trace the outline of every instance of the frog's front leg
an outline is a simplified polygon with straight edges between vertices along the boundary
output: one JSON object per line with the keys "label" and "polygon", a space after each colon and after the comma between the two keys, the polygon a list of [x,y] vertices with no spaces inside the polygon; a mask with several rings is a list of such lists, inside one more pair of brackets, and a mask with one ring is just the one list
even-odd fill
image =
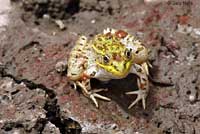
{"label": "frog's front leg", "polygon": [[133,91],[125,93],[129,95],[132,94],[136,94],[137,96],[136,100],[130,104],[128,108],[130,109],[133,106],[139,101],[142,100],[142,103],[144,110],[146,106],[146,99],[149,89],[148,73],[148,67],[147,63],[143,63],[142,65],[134,64],[132,68],[131,72],[135,74],[139,77],[137,80],[138,88],[140,89],[137,91]]}
{"label": "frog's front leg", "polygon": [[110,99],[106,97],[96,93],[105,90],[103,89],[95,90],[91,90],[90,79],[86,79],[82,81],[76,81],[76,84],[81,88],[84,95],[92,100],[97,108],[98,108],[98,103],[96,99],[97,98],[108,101],[110,101]]}

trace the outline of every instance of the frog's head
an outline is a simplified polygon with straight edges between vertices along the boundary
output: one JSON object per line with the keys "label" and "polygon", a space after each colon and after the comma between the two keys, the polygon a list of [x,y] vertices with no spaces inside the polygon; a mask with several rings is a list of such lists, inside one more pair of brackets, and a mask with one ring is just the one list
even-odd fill
{"label": "frog's head", "polygon": [[122,77],[128,74],[132,65],[134,58],[134,56],[131,51],[127,48],[120,42],[120,38],[115,34],[108,33],[106,34],[100,34],[96,36],[92,42],[92,46],[97,56],[96,60],[96,64],[108,72],[118,77]]}

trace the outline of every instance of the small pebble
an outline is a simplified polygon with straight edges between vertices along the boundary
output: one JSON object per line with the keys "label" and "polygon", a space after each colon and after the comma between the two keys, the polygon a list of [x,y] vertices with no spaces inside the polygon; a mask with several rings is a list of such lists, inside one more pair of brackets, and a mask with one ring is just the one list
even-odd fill
{"label": "small pebble", "polygon": [[97,21],[94,20],[92,20],[91,23],[93,24]]}
{"label": "small pebble", "polygon": [[196,95],[192,94],[189,95],[189,100],[190,102],[194,102],[196,99]]}
{"label": "small pebble", "polygon": [[62,30],[64,30],[66,28],[63,22],[64,21],[59,20],[55,20],[56,25]]}
{"label": "small pebble", "polygon": [[55,65],[55,67],[56,71],[60,73],[66,71],[67,67],[67,62],[61,61],[59,62]]}
{"label": "small pebble", "polygon": [[15,134],[21,134],[20,130],[16,130],[12,133]]}
{"label": "small pebble", "polygon": [[200,36],[200,28],[194,28],[193,31],[196,35]]}
{"label": "small pebble", "polygon": [[43,18],[48,20],[49,18],[50,20],[50,15],[49,14],[45,14],[44,13]]}
{"label": "small pebble", "polygon": [[113,124],[109,127],[114,130],[115,129],[117,128],[117,124]]}
{"label": "small pebble", "polygon": [[52,35],[55,36],[56,34],[56,32],[52,32]]}
{"label": "small pebble", "polygon": [[177,27],[177,32],[185,34],[189,34],[193,31],[193,27],[188,25],[184,25],[178,24]]}

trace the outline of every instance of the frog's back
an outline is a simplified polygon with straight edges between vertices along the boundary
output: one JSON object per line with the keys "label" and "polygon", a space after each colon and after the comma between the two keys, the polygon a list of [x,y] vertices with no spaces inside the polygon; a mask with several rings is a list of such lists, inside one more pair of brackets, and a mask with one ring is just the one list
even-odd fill
{"label": "frog's back", "polygon": [[76,80],[80,79],[88,65],[87,60],[88,62],[88,51],[91,51],[91,47],[89,45],[87,41],[87,38],[84,36],[83,36],[79,37],[79,38],[71,52],[69,57],[70,57],[68,61],[68,72],[67,74],[68,78],[72,80]]}

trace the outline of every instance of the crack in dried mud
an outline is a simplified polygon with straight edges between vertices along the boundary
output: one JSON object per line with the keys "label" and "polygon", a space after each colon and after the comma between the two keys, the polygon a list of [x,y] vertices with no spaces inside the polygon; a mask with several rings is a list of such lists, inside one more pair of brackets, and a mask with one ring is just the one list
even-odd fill
{"label": "crack in dried mud", "polygon": [[[57,103],[56,93],[55,93],[53,89],[50,89],[45,86],[46,85],[40,84],[34,83],[34,82],[27,79],[20,79],[11,74],[7,73],[6,71],[6,67],[2,65],[0,65],[0,76],[3,78],[8,77],[6,78],[11,78],[15,83],[20,84],[22,83],[25,84],[28,89],[33,90],[39,88],[43,90],[44,90],[47,95],[45,105],[43,108],[47,111],[46,114],[46,118],[42,118],[38,119],[35,126],[33,127],[40,133],[42,133],[48,121],[55,125],[58,129],[59,128],[61,134],[80,134],[81,132],[81,127],[79,123],[77,121],[73,120],[70,118],[64,119],[66,118],[61,117],[60,111],[60,107]],[[11,129],[20,125],[22,128],[23,126],[24,125],[17,122],[10,122],[3,127],[3,129]]]}

